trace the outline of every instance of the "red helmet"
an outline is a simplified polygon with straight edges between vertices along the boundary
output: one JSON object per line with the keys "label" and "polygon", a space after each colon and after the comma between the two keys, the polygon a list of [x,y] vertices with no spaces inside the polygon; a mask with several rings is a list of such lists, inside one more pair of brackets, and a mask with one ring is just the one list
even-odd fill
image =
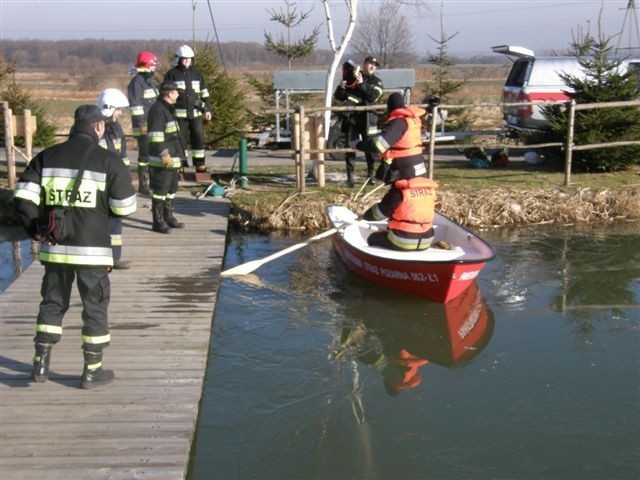
{"label": "red helmet", "polygon": [[148,68],[152,67],[156,65],[158,61],[157,57],[153,53],[146,51],[142,51],[138,53],[136,60],[136,67],[143,67]]}

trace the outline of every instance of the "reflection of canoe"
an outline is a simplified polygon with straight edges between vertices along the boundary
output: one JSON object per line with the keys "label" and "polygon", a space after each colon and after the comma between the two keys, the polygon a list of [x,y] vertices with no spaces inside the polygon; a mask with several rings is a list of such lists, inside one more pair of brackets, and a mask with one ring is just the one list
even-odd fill
{"label": "reflection of canoe", "polygon": [[[462,293],[474,280],[487,262],[496,255],[490,245],[481,238],[438,212],[434,221],[435,231],[435,242],[444,242],[452,248],[447,250],[433,247],[419,252],[400,252],[384,248],[367,246],[367,238],[373,232],[361,224],[355,223],[357,216],[344,206],[331,205],[327,207],[326,212],[333,226],[340,229],[333,237],[333,244],[336,251],[348,268],[369,281],[397,290],[416,295],[441,303],[447,303]],[[385,222],[374,225],[385,226]]]}

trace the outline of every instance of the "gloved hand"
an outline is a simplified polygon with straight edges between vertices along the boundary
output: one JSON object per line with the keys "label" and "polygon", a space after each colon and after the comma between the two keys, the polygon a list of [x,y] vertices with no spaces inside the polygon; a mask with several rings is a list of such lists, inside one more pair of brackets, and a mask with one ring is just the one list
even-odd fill
{"label": "gloved hand", "polygon": [[160,156],[162,163],[163,167],[168,168],[173,168],[173,159],[166,148],[160,152]]}
{"label": "gloved hand", "polygon": [[378,167],[375,174],[375,178],[385,183],[391,183],[387,180],[389,180],[391,176],[391,164],[383,160]]}

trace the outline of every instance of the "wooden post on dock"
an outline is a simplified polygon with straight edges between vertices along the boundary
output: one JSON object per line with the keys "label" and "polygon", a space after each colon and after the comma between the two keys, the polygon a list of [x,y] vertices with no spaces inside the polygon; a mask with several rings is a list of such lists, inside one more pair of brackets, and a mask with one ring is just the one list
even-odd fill
{"label": "wooden post on dock", "polygon": [[318,182],[318,186],[321,188],[325,187],[325,157],[323,151],[325,147],[324,126],[324,120],[322,116],[316,115],[310,118],[311,144],[311,148],[317,152],[314,155],[316,163],[316,169],[315,174]]}

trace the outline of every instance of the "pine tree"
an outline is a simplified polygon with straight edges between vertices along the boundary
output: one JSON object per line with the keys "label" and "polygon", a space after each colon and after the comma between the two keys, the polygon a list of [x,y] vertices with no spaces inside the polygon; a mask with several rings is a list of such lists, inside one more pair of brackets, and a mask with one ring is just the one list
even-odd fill
{"label": "pine tree", "polygon": [[248,122],[245,105],[245,96],[237,81],[229,76],[220,66],[215,57],[213,46],[205,43],[198,51],[196,59],[198,69],[204,77],[206,85],[210,95],[212,120],[205,124],[204,131],[208,144],[213,147],[235,147],[240,139],[244,137]]}
{"label": "pine tree", "polygon": [[[632,100],[640,99],[640,87],[637,77],[630,71],[622,73],[620,69],[621,61],[612,57],[613,48],[610,44],[610,39],[600,35],[597,39],[587,33],[583,38],[573,42],[570,49],[577,57],[586,74],[585,77],[564,74],[560,76],[570,89],[568,96],[579,104]],[[611,108],[580,110],[575,112],[574,143],[578,145],[603,143],[628,140],[638,140],[640,136],[640,108],[633,106]],[[606,172],[622,170],[633,164],[640,164],[640,147],[636,146],[603,148],[574,152],[572,160],[573,170],[581,172]],[[543,112],[549,121],[549,126],[544,128],[540,133],[529,136],[528,140],[535,142],[566,141],[567,113],[566,108],[556,105],[543,108]],[[556,149],[551,155],[562,159],[561,153]]]}

